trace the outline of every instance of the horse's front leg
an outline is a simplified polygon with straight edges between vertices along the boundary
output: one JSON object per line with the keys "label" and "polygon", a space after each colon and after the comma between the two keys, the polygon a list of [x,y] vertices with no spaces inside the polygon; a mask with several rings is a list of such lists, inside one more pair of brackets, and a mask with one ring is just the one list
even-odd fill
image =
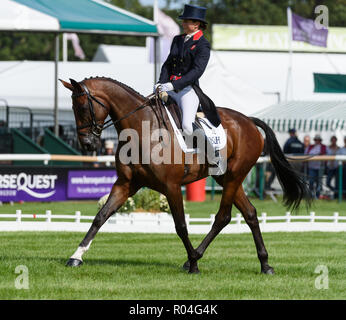
{"label": "horse's front leg", "polygon": [[196,251],[193,247],[188,236],[188,232],[186,224],[184,209],[183,204],[183,199],[180,186],[174,186],[173,188],[171,185],[166,195],[171,210],[175,225],[176,231],[178,235],[181,239],[184,245],[187,252],[189,264],[189,273],[199,273],[197,262],[199,257]]}
{"label": "horse's front leg", "polygon": [[67,266],[80,266],[83,262],[82,257],[84,253],[88,250],[96,234],[104,223],[108,220],[109,217],[113,214],[124,204],[128,197],[134,194],[138,189],[138,187],[134,187],[131,183],[127,181],[122,181],[119,177],[112,189],[110,194],[106,203],[98,213],[97,213],[89,230],[75,252],[67,262]]}

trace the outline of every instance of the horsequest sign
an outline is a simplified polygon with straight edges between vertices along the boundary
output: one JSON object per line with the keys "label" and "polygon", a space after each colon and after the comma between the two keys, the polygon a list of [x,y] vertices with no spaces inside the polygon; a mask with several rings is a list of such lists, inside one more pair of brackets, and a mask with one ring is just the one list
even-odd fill
{"label": "horsequest sign", "polygon": [[[289,51],[289,32],[287,26],[272,26],[250,25],[234,25],[214,24],[212,27],[212,44],[213,50],[256,51]],[[299,41],[292,41],[292,51],[299,52],[317,52],[340,53],[346,53],[346,28],[336,27],[328,27],[328,37],[327,48],[315,46]]]}
{"label": "horsequest sign", "polygon": [[16,202],[23,201],[32,202],[55,201],[64,201],[72,199],[98,199],[109,192],[117,178],[115,170],[103,170],[95,169],[81,170],[65,168],[51,167],[0,167],[0,202]]}
{"label": "horsequest sign", "polygon": [[66,200],[65,189],[65,182],[64,173],[50,168],[0,168],[0,200],[4,202],[14,201],[53,201]]}

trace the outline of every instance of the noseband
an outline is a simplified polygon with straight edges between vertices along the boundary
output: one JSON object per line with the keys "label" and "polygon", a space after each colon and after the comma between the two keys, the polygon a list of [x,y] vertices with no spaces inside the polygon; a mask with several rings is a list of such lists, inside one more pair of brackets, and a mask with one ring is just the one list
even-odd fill
{"label": "noseband", "polygon": [[[107,107],[103,103],[93,96],[90,93],[86,85],[81,82],[80,84],[84,90],[84,92],[78,93],[73,93],[71,97],[80,97],[86,95],[88,100],[89,109],[91,117],[91,123],[86,124],[81,126],[77,126],[77,132],[83,129],[87,128],[91,128],[91,132],[94,136],[99,137],[101,136],[103,130],[115,124],[128,117],[139,110],[145,107],[156,94],[154,93],[148,96],[146,101],[141,105],[121,118],[114,121],[111,119],[105,122],[102,125],[98,124],[96,118],[94,110],[93,101],[97,102],[100,105],[107,110]],[[83,133],[78,132],[82,135]]]}

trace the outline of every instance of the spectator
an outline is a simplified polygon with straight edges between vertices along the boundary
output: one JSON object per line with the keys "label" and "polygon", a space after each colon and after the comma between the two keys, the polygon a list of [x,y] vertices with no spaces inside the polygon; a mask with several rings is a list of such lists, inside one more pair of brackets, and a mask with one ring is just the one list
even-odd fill
{"label": "spectator", "polygon": [[[337,182],[337,171],[338,165],[337,161],[328,161],[327,164],[327,187],[334,193],[336,192]],[[336,141],[337,143],[337,138],[336,136],[332,136],[330,140],[331,144],[327,148],[327,155],[336,155],[337,152],[340,148],[337,146]],[[330,185],[333,178],[335,178],[335,186]]]}
{"label": "spectator", "polygon": [[304,150],[305,152],[310,145],[311,140],[309,135],[305,135],[304,138],[303,142],[304,144]]}
{"label": "spectator", "polygon": [[[304,153],[304,145],[298,138],[296,133],[296,129],[293,128],[288,131],[290,137],[286,142],[284,145],[283,151],[285,154],[294,155],[303,155]],[[299,161],[293,161],[291,164],[296,171],[301,172],[303,171],[303,163]]]}
{"label": "spectator", "polygon": [[[321,187],[321,180],[324,169],[323,163],[320,161],[308,161],[308,169],[309,187],[311,192],[317,199],[320,197]],[[305,152],[305,154],[313,156],[320,155],[326,155],[326,145],[322,144],[322,139],[320,135],[316,133],[314,140],[315,144],[309,146]],[[313,187],[316,183],[316,189]]]}
{"label": "spectator", "polygon": [[[343,194],[345,194],[346,192],[346,162],[343,162],[343,173],[342,178],[343,176],[342,186]],[[344,138],[344,146],[338,150],[336,154],[339,155],[346,155],[346,135]]]}
{"label": "spectator", "polygon": [[114,155],[114,142],[111,140],[106,140],[105,143],[105,151],[106,155]]}
{"label": "spectator", "polygon": [[283,150],[285,154],[298,155],[304,154],[304,145],[298,138],[296,134],[296,129],[293,128],[288,131],[290,137],[286,142],[284,145],[284,146]]}

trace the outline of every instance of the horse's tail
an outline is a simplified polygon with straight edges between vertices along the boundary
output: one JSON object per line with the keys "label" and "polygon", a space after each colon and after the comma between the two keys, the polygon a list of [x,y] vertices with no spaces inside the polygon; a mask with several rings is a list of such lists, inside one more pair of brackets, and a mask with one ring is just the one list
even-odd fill
{"label": "horse's tail", "polygon": [[283,197],[284,205],[294,211],[298,208],[302,200],[305,200],[308,208],[310,207],[312,199],[309,189],[305,180],[301,174],[295,170],[293,168],[287,160],[280,146],[272,129],[264,122],[257,118],[251,117],[250,119],[265,132],[266,137],[267,149],[273,166],[276,172],[278,179],[283,190]]}

